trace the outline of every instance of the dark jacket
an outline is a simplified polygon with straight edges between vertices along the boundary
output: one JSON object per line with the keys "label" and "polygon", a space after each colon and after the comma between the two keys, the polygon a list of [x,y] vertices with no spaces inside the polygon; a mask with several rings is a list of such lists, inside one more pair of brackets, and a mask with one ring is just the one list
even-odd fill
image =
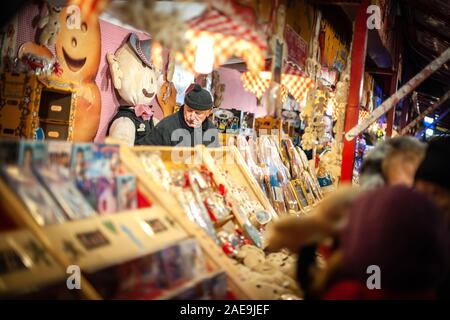
{"label": "dark jacket", "polygon": [[108,126],[107,135],[109,135],[109,131],[111,126],[113,122],[119,118],[124,117],[129,118],[134,124],[136,129],[134,145],[148,145],[151,134],[154,129],[153,116],[150,120],[145,120],[140,117],[136,116],[135,111],[128,106],[121,106],[115,116],[113,117]]}
{"label": "dark jacket", "polygon": [[195,129],[188,126],[184,120],[183,107],[181,107],[179,111],[161,120],[155,127],[149,140],[149,144],[154,145],[172,146],[191,147],[199,144],[203,144],[208,147],[220,147],[217,128],[213,125],[211,121],[207,119],[203,122],[201,127]]}

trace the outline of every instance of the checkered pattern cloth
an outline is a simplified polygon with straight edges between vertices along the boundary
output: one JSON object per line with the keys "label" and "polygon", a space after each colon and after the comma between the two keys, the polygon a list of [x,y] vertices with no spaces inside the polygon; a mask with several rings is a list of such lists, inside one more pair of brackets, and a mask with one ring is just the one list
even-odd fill
{"label": "checkered pattern cloth", "polygon": [[359,111],[359,123],[360,123],[369,115],[369,111],[368,111],[364,109],[363,109]]}
{"label": "checkered pattern cloth", "polygon": [[335,92],[329,92],[329,97],[327,102],[327,106],[331,105],[332,110],[332,116],[333,120],[337,120],[339,117],[339,115],[338,104],[335,97]]}
{"label": "checkered pattern cloth", "polygon": [[263,95],[270,86],[271,76],[270,72],[261,73],[245,72],[241,74],[241,79],[245,90],[253,93],[259,99],[261,99]]}
{"label": "checkered pattern cloth", "polygon": [[[284,71],[281,80],[282,84],[281,89],[282,101],[285,101],[289,92],[298,102],[301,102],[308,90],[313,85],[313,81],[308,77],[294,64],[290,62],[286,62],[284,65]],[[244,72],[241,77],[245,90],[254,93],[259,100],[270,85],[271,75],[271,72],[258,73]]]}
{"label": "checkered pattern cloth", "polygon": [[257,72],[264,69],[265,56],[267,51],[267,44],[263,36],[245,26],[239,22],[228,17],[216,10],[212,9],[206,11],[203,15],[188,22],[188,30],[185,37],[190,40],[184,53],[178,53],[175,60],[189,70],[194,70],[195,56],[195,52],[201,37],[206,36],[211,38],[213,42],[214,60],[214,66],[217,67],[223,64],[232,56],[236,56],[242,58],[246,63],[247,69],[253,72]]}
{"label": "checkered pattern cloth", "polygon": [[296,99],[300,103],[311,86],[312,87],[313,83],[312,79],[306,76],[298,66],[290,61],[286,61],[284,64],[284,72],[282,76],[282,85],[284,85],[292,96]]}
{"label": "checkered pattern cloth", "polygon": [[284,103],[286,100],[288,96],[288,92],[289,93],[287,88],[283,85],[281,85],[280,89],[281,101]]}

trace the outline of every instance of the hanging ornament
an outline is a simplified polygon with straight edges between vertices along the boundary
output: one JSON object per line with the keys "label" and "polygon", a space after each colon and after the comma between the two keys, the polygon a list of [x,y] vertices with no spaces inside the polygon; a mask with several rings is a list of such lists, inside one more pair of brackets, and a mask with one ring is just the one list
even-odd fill
{"label": "hanging ornament", "polygon": [[249,71],[256,73],[264,68],[267,45],[263,36],[256,31],[248,27],[239,20],[228,16],[214,9],[208,9],[200,16],[191,20],[187,23],[186,39],[190,39],[189,40],[184,51],[179,51],[176,57],[177,62],[188,70],[194,70],[196,51],[202,38],[207,37],[211,40],[214,59],[214,67],[218,67],[226,62],[230,57],[235,56],[244,60]]}
{"label": "hanging ornament", "polygon": [[124,23],[131,25],[139,29],[144,30],[150,34],[153,40],[152,49],[152,59],[155,65],[161,70],[162,68],[162,47],[166,48],[174,52],[184,52],[187,45],[187,36],[186,32],[188,28],[185,22],[181,18],[179,13],[176,9],[171,12],[160,12],[155,10],[155,6],[156,0],[131,0],[124,2],[113,2],[108,6],[107,13],[119,19]]}

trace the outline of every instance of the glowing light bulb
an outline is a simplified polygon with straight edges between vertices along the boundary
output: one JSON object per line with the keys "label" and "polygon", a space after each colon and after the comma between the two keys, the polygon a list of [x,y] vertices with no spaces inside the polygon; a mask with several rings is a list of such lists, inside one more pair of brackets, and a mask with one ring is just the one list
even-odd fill
{"label": "glowing light bulb", "polygon": [[434,118],[426,116],[424,118],[424,122],[428,124],[432,124],[434,122]]}
{"label": "glowing light bulb", "polygon": [[198,73],[201,74],[208,74],[212,72],[213,68],[214,61],[213,42],[211,37],[204,35],[200,38],[196,51],[195,56],[194,70]]}

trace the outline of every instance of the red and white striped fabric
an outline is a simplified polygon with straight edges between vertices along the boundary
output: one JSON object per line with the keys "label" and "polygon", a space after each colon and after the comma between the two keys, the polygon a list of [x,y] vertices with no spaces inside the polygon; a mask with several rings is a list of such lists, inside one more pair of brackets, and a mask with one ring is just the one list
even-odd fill
{"label": "red and white striped fabric", "polygon": [[267,44],[263,36],[239,22],[228,17],[216,10],[210,9],[199,17],[192,20],[187,24],[189,28],[186,34],[189,43],[184,53],[178,53],[176,57],[177,62],[181,64],[188,70],[193,70],[195,61],[195,52],[200,39],[204,36],[211,38],[213,42],[214,60],[215,68],[225,63],[230,57],[235,56],[242,58],[246,63],[247,69],[253,72],[258,72],[264,68],[265,57],[267,49]]}

